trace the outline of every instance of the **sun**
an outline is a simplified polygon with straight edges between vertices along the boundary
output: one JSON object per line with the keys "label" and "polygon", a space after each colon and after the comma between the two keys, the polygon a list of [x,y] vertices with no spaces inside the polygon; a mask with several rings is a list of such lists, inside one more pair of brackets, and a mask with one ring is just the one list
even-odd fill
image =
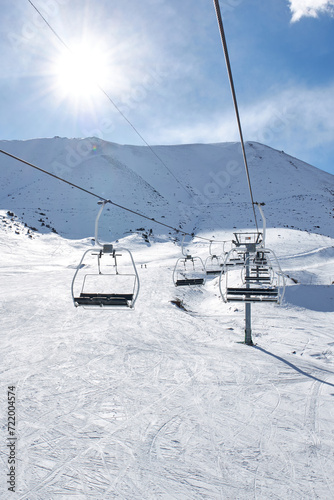
{"label": "sun", "polygon": [[108,61],[103,50],[95,45],[86,43],[80,43],[63,52],[54,63],[53,74],[55,79],[54,84],[61,98],[74,98],[77,100],[89,100],[95,96],[100,92],[100,88],[104,86],[108,78]]}

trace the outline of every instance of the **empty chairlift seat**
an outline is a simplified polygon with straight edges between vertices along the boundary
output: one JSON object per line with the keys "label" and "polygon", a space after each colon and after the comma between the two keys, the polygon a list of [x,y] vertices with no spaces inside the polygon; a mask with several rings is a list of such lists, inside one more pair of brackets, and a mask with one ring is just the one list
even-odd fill
{"label": "empty chairlift seat", "polygon": [[133,308],[139,292],[139,279],[135,265],[130,251],[124,248],[113,248],[112,245],[106,245],[97,252],[93,249],[85,252],[76,271],[72,284],[72,296],[75,307],[82,306],[88,308],[102,307],[109,308],[113,308],[117,307],[122,308],[128,307]]}
{"label": "empty chairlift seat", "polygon": [[183,257],[177,259],[174,269],[173,274],[173,281],[175,286],[190,286],[203,285],[205,282],[206,273],[204,264],[201,258],[197,256],[193,256],[184,251],[184,247],[185,233],[183,236],[181,247]]}
{"label": "empty chairlift seat", "polygon": [[173,274],[173,281],[176,286],[188,286],[203,285],[205,282],[205,270],[203,262],[200,257],[195,257],[188,255],[183,258],[179,258],[176,263]]}

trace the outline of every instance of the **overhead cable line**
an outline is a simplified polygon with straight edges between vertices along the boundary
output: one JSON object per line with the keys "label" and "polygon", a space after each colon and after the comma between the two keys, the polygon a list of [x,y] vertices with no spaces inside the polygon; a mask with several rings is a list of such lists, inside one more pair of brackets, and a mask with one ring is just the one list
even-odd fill
{"label": "overhead cable line", "polygon": [[27,0],[36,11],[44,21],[57,38],[62,44],[66,49],[70,51],[70,49],[57,33],[52,27],[40,11],[33,3],[31,0]]}
{"label": "overhead cable line", "polygon": [[183,235],[188,236],[195,237],[202,240],[211,242],[213,241],[217,243],[224,243],[230,240],[222,241],[214,240],[207,238],[199,236],[195,236],[194,233],[190,233],[186,232],[164,223],[156,220],[156,219],[145,215],[121,205],[114,202],[106,198],[73,183],[54,174],[23,159],[1,149],[0,148],[0,153],[1,153],[24,164],[71,186],[72,187],[82,191],[103,201],[140,217],[165,227]]}
{"label": "overhead cable line", "polygon": [[255,202],[254,202],[251,184],[246,154],[243,136],[236,95],[231,68],[226,40],[220,8],[219,4],[219,0],[214,0],[214,4],[222,43],[224,52],[228,75],[232,94],[233,100],[237,121],[241,143],[242,150],[244,162],[248,184],[255,221],[257,232],[258,230],[258,226],[255,208]]}

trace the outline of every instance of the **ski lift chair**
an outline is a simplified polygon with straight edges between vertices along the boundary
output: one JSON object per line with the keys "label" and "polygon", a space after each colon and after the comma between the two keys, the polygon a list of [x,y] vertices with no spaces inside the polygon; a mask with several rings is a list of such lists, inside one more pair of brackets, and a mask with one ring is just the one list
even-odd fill
{"label": "ski lift chair", "polygon": [[115,247],[111,244],[102,245],[98,239],[98,222],[104,207],[107,201],[103,201],[95,223],[95,242],[98,248],[89,249],[84,253],[73,277],[71,289],[73,302],[76,307],[81,306],[85,308],[129,308],[133,309],[139,293],[139,278],[131,252],[127,249],[122,247]]}
{"label": "ski lift chair", "polygon": [[223,268],[226,267],[240,266],[244,266],[245,260],[245,252],[241,250],[236,248],[232,248],[225,257],[225,260],[223,264]]}
{"label": "ski lift chair", "polygon": [[[281,304],[284,295],[285,287],[285,279],[276,256],[272,250],[261,248],[261,252],[265,255],[266,266],[258,265],[258,255],[248,255],[245,260],[238,278],[232,267],[228,267],[230,251],[226,259],[224,267],[224,273],[220,274],[219,285],[220,291],[224,302],[275,302]],[[270,255],[275,262],[275,268],[271,263]],[[234,285],[230,285],[232,279]],[[231,273],[234,273],[232,278]]]}
{"label": "ski lift chair", "polygon": [[[275,253],[271,250],[265,247],[266,231],[266,219],[262,209],[261,204],[257,203],[263,222],[263,231],[238,233],[234,233],[235,239],[232,241],[237,248],[233,248],[227,255],[224,266],[224,275],[220,274],[219,285],[220,291],[224,302],[274,302],[281,304],[285,290],[285,277],[282,271]],[[244,260],[237,286],[229,286],[229,280],[233,268],[234,255],[238,248],[243,251]],[[223,290],[223,280],[225,285]]]}
{"label": "ski lift chair", "polygon": [[182,251],[183,257],[179,258],[176,263],[173,273],[173,281],[175,286],[186,286],[203,285],[205,282],[205,267],[203,262],[201,258],[197,256],[192,256],[184,252],[184,244],[185,234],[182,241]]}
{"label": "ski lift chair", "polygon": [[205,263],[205,270],[207,275],[217,275],[221,273],[223,265],[224,265],[224,258],[226,254],[224,250],[225,245],[225,241],[223,244],[223,253],[220,255],[213,254],[211,250],[212,245],[212,241],[210,241],[209,252],[209,256],[206,258]]}

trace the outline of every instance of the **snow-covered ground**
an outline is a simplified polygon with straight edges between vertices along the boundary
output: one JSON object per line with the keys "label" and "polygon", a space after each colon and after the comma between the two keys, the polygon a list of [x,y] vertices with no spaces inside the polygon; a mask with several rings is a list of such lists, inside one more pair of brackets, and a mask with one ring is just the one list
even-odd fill
{"label": "snow-covered ground", "polygon": [[[53,179],[40,181],[40,174],[28,172],[24,181],[12,171],[3,190],[0,237],[1,261],[0,303],[1,323],[1,465],[0,497],[27,500],[65,499],[236,499],[334,499],[334,242],[330,201],[331,177],[294,159],[301,176],[294,176],[295,166],[290,166],[295,189],[281,187],[282,164],[276,164],[276,186],[271,192],[262,175],[264,199],[268,217],[267,246],[274,249],[288,277],[284,305],[252,304],[253,347],[244,346],[244,305],[223,303],[219,295],[218,277],[208,277],[205,286],[176,288],[172,281],[173,268],[182,251],[166,231],[155,229],[145,242],[136,219],[132,228],[126,215],[115,223],[119,244],[132,250],[140,277],[140,295],[133,311],[92,311],[73,307],[70,290],[74,271],[85,249],[92,248],[93,224],[97,205],[79,192],[55,206],[52,199]],[[135,202],[143,212],[148,198],[152,205],[145,207],[176,227],[182,214],[188,229],[192,223],[186,193],[175,196],[183,207],[180,211],[173,203],[173,189],[157,175],[150,185],[133,181],[139,192],[135,196],[122,176],[123,192],[114,194],[131,208]],[[217,198],[208,201],[206,210],[195,212],[198,235],[211,238],[218,219],[221,228],[214,231],[216,240],[230,240],[234,225],[240,227],[244,213],[238,182],[234,185],[231,179],[220,209]],[[17,477],[15,494],[7,490],[7,386],[16,385],[17,415]],[[41,234],[23,225],[38,222],[49,216],[59,235],[50,230]],[[210,248],[205,241],[196,239],[188,246],[192,254],[206,258]],[[215,153],[233,146],[213,145],[207,172],[214,172]],[[73,202],[73,214],[81,203],[84,218],[65,219],[64,214]],[[195,168],[191,190],[201,190],[199,170]],[[280,154],[257,144],[256,149],[276,160]],[[131,161],[123,156],[128,178],[132,177]],[[319,227],[311,231],[310,205]],[[106,212],[105,225],[114,229],[112,215]],[[148,184],[149,168],[140,175]],[[189,145],[186,154],[199,157]],[[202,179],[202,186],[211,183],[212,177]],[[171,303],[180,300],[186,311]],[[283,220],[272,222],[270,214]],[[176,149],[167,151],[176,159]],[[34,193],[32,203],[27,191]],[[226,215],[226,224],[219,215]]]}

